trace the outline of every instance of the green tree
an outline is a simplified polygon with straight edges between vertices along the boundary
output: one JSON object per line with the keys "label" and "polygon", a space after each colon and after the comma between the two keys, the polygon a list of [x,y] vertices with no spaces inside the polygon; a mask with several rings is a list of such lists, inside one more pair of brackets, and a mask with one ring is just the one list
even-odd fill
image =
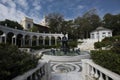
{"label": "green tree", "polygon": [[[78,32],[79,32],[79,34],[80,34],[81,38],[89,38],[91,36],[89,35],[91,31],[93,31],[95,28],[98,27],[99,25],[101,25],[101,20],[100,17],[97,15],[97,13],[96,13],[96,9],[92,9],[85,13],[82,17],[78,17],[75,19],[75,24],[79,25],[78,29],[77,30],[79,30]],[[80,32],[79,31],[80,31]]]}
{"label": "green tree", "polygon": [[61,32],[61,25],[64,20],[64,19],[63,15],[62,15],[58,13],[49,13],[45,18],[46,23],[47,22],[51,29],[51,32]]}
{"label": "green tree", "polygon": [[5,21],[0,21],[0,25],[1,25],[5,26],[6,24],[8,25],[6,26],[11,28],[23,30],[23,28],[18,22],[6,19]]}
{"label": "green tree", "polygon": [[29,31],[34,32],[38,32],[38,30],[39,32],[38,27],[34,26],[33,27],[29,29]]}
{"label": "green tree", "polygon": [[109,13],[108,13],[104,15],[103,19],[103,23],[104,27],[108,28],[113,30],[113,35],[120,35],[120,14],[114,15],[113,15]]}
{"label": "green tree", "polygon": [[28,54],[29,53],[21,52],[16,46],[12,45],[4,44],[0,44],[0,80],[10,80],[18,75],[22,74],[30,69],[35,68],[38,62],[38,60],[40,58],[36,58],[36,56]]}

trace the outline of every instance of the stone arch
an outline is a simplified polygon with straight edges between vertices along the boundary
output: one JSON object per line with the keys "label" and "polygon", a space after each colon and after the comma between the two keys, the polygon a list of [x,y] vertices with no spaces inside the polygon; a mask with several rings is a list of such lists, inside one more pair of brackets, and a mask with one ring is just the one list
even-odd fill
{"label": "stone arch", "polygon": [[37,42],[37,37],[38,36],[34,35],[32,37],[32,46],[37,46],[38,45]]}
{"label": "stone arch", "polygon": [[55,45],[55,37],[53,36],[51,36],[51,45]]}
{"label": "stone arch", "polygon": [[61,43],[61,37],[59,35],[57,38],[57,45],[59,45],[60,47]]}
{"label": "stone arch", "polygon": [[0,31],[0,35],[2,35],[4,33],[1,29]]}
{"label": "stone arch", "polygon": [[14,33],[12,32],[8,32],[6,36],[6,40],[8,44],[12,44],[12,39],[14,35]]}
{"label": "stone arch", "polygon": [[43,36],[39,36],[39,45],[43,45]]}
{"label": "stone arch", "polygon": [[5,42],[5,37],[2,36],[5,34],[1,29],[0,31],[0,43]]}
{"label": "stone arch", "polygon": [[16,38],[17,40],[16,46],[17,44],[19,48],[20,46],[21,48],[23,41],[23,35],[21,34],[17,34]]}
{"label": "stone arch", "polygon": [[59,36],[58,35],[57,40],[61,40],[61,37]]}
{"label": "stone arch", "polygon": [[46,36],[45,39],[45,45],[49,45],[49,36]]}
{"label": "stone arch", "polygon": [[30,46],[30,35],[25,35],[25,46]]}

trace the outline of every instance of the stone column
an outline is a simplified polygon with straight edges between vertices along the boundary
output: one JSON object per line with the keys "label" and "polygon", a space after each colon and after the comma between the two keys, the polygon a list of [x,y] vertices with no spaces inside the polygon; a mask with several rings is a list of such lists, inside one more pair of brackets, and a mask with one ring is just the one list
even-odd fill
{"label": "stone column", "polygon": [[21,42],[20,46],[22,47],[22,39],[21,37]]}
{"label": "stone column", "polygon": [[39,46],[39,37],[37,37],[36,41],[36,45]]}
{"label": "stone column", "polygon": [[2,36],[0,34],[0,43],[2,43]]}
{"label": "stone column", "polygon": [[12,36],[12,46],[14,43],[14,38]]}
{"label": "stone column", "polygon": [[4,38],[4,42],[6,45],[6,33],[5,33],[0,37],[3,38]]}
{"label": "stone column", "polygon": [[57,45],[57,37],[55,37],[55,45]]}
{"label": "stone column", "polygon": [[49,37],[49,46],[51,46],[51,37]]}
{"label": "stone column", "polygon": [[6,36],[4,36],[5,40],[5,45],[6,43],[7,39],[6,41]]}
{"label": "stone column", "polygon": [[12,44],[16,45],[16,36],[15,34],[12,38]]}
{"label": "stone column", "polygon": [[32,46],[32,37],[30,37],[29,42],[29,46]]}
{"label": "stone column", "polygon": [[45,45],[45,37],[43,37],[43,45]]}
{"label": "stone column", "polygon": [[22,46],[25,46],[25,37],[23,35],[22,42]]}

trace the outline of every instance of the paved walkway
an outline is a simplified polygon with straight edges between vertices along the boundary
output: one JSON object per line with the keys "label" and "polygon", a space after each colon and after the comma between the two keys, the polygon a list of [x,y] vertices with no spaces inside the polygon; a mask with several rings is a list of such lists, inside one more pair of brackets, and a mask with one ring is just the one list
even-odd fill
{"label": "paved walkway", "polygon": [[[51,62],[51,67],[52,71],[51,75],[52,73],[51,77],[52,79],[50,80],[82,80],[81,73],[82,68],[81,67],[81,62],[64,62],[66,63],[62,62]],[[67,70],[67,72],[60,72],[60,70]]]}
{"label": "paved walkway", "polygon": [[52,79],[50,80],[82,80],[81,76],[81,72],[70,72],[68,73],[52,73]]}

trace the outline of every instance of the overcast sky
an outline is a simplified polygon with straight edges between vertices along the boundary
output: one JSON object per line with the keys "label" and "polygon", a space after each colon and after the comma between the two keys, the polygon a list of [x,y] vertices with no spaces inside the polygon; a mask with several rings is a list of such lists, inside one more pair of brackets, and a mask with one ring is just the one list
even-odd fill
{"label": "overcast sky", "polygon": [[40,23],[40,22],[46,14],[55,12],[64,15],[64,18],[67,19],[72,19],[77,17],[78,16],[82,16],[84,13],[93,8],[97,9],[98,14],[102,17],[103,15],[107,13],[116,14],[120,13],[120,0],[0,0],[0,20],[9,19],[20,22],[23,17],[26,16],[27,16],[34,19],[34,22],[39,23]]}

